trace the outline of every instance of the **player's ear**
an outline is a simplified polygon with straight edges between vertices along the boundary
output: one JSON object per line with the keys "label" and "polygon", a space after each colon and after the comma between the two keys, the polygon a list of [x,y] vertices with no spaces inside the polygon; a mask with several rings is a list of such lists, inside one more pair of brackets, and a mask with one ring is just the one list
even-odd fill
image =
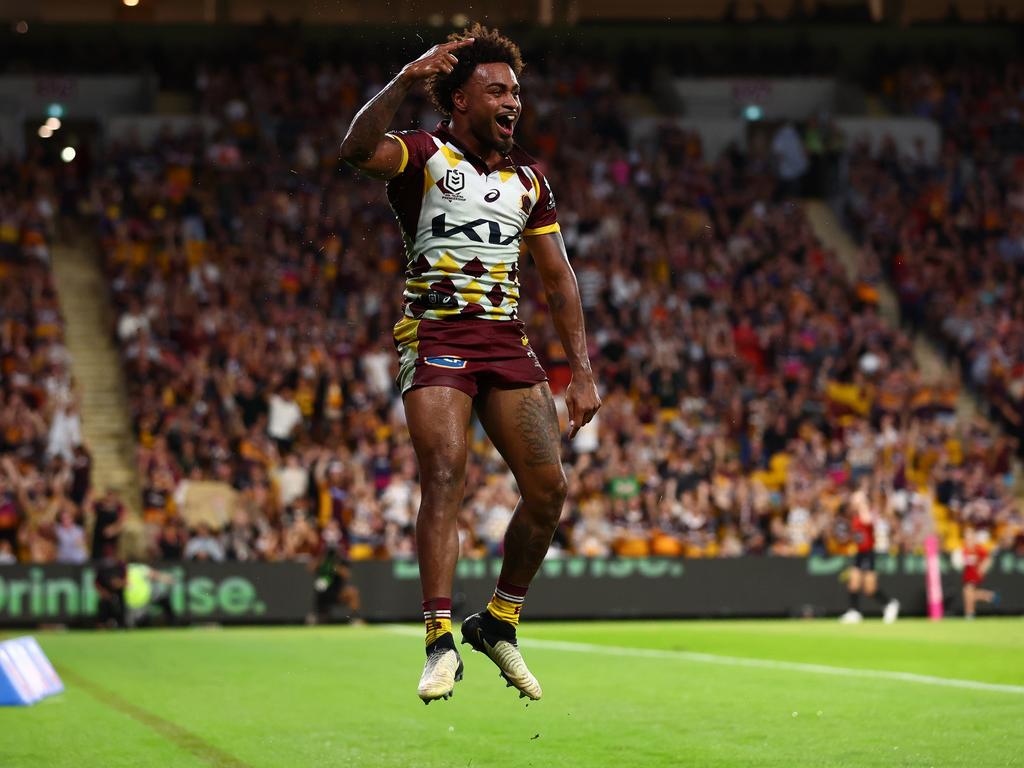
{"label": "player's ear", "polygon": [[452,96],[453,111],[464,113],[464,112],[468,111],[468,105],[467,96],[464,90],[458,88],[453,91]]}

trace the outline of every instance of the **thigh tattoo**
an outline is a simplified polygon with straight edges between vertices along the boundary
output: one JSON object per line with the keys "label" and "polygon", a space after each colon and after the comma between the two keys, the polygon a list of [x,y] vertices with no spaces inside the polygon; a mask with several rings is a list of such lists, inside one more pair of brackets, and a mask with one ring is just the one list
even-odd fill
{"label": "thigh tattoo", "polygon": [[516,425],[526,446],[526,462],[528,466],[537,466],[548,465],[560,462],[558,424],[554,402],[549,392],[545,390],[527,392],[519,400],[516,413]]}

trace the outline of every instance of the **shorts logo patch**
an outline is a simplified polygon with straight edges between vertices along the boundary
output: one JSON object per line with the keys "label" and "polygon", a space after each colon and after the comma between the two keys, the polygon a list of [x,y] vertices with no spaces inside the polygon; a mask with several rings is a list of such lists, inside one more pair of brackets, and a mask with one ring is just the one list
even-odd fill
{"label": "shorts logo patch", "polygon": [[449,356],[426,357],[424,361],[427,365],[451,369],[464,369],[467,364],[467,360],[457,357]]}

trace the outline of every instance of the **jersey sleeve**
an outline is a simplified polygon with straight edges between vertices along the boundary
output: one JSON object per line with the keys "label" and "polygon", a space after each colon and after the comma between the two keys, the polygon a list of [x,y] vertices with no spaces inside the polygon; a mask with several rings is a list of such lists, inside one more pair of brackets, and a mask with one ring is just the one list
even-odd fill
{"label": "jersey sleeve", "polygon": [[560,228],[557,218],[556,205],[554,196],[547,178],[535,167],[532,169],[537,187],[538,198],[530,214],[523,232],[524,237],[559,232]]}
{"label": "jersey sleeve", "polygon": [[398,174],[398,176],[410,170],[420,170],[425,167],[426,161],[437,149],[429,133],[422,130],[408,130],[402,131],[389,132],[385,134],[399,143],[402,149],[402,159]]}

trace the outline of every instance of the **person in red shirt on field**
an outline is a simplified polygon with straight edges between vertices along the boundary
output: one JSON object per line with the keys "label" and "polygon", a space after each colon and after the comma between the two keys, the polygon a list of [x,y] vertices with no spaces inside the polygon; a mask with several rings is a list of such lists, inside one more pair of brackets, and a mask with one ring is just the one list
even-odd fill
{"label": "person in red shirt on field", "polygon": [[988,551],[977,539],[976,531],[968,526],[964,533],[964,540],[961,552],[963,567],[962,579],[963,583],[963,598],[965,619],[972,620],[975,616],[977,602],[998,603],[998,594],[991,590],[979,588],[991,565],[991,559]]}
{"label": "person in red shirt on field", "polygon": [[850,571],[848,584],[849,596],[849,609],[839,618],[842,623],[858,623],[864,619],[859,609],[861,594],[875,597],[883,606],[883,620],[887,623],[893,623],[898,616],[900,604],[898,600],[892,599],[882,590],[878,588],[875,566],[875,513],[865,490],[859,489],[851,495],[850,502],[852,536],[857,549]]}

